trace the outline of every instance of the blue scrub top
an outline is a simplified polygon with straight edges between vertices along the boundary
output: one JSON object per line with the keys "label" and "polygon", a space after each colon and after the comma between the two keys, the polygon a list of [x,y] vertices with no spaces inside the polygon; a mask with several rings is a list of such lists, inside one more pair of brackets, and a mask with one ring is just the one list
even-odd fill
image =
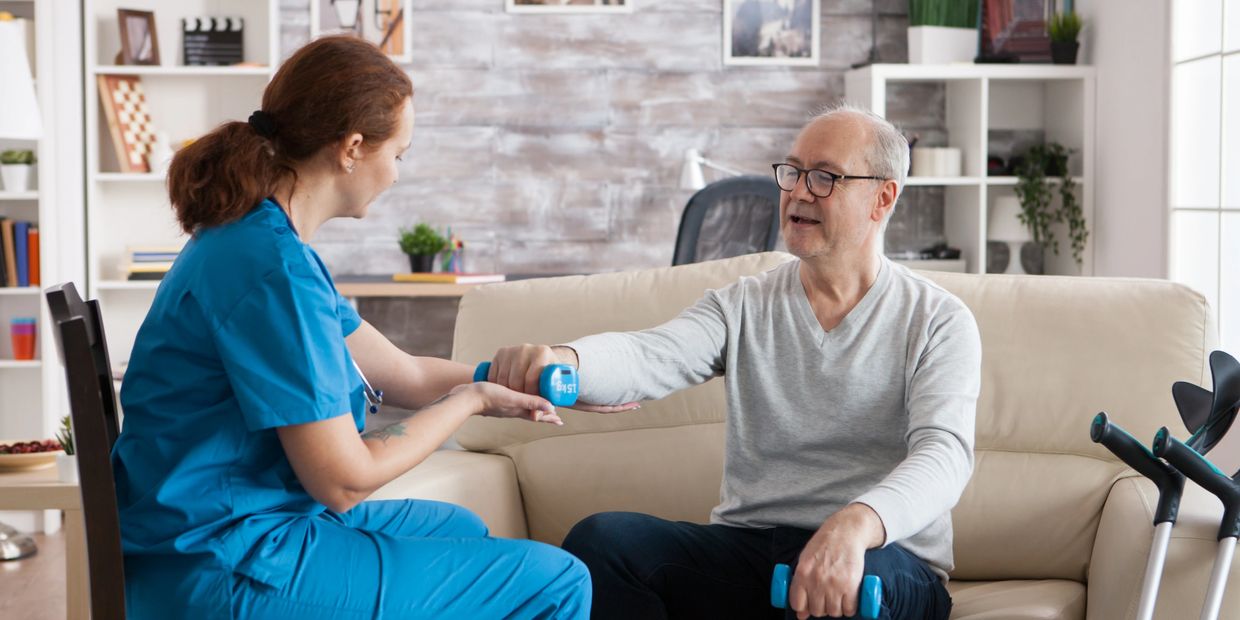
{"label": "blue scrub top", "polygon": [[277,427],[328,419],[351,412],[359,432],[363,429],[365,405],[362,383],[345,345],[345,337],[361,325],[359,314],[336,291],[329,272],[313,249],[299,239],[289,218],[277,204],[268,199],[236,222],[200,231],[187,244],[160,285],[151,308],[138,333],[121,390],[124,423],[113,453],[123,546],[128,561],[165,561],[170,567],[188,556],[212,558],[212,565],[282,588],[303,549],[315,542],[306,535],[306,520],[326,510],[305,491],[293,472],[275,431]]}

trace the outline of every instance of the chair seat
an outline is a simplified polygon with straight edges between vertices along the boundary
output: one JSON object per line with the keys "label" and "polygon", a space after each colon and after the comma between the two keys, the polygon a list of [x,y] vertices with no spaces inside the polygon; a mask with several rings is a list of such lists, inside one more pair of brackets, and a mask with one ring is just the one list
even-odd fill
{"label": "chair seat", "polygon": [[948,588],[953,600],[952,620],[1045,619],[1081,619],[1085,618],[1086,590],[1084,584],[1068,580],[953,581],[948,582]]}

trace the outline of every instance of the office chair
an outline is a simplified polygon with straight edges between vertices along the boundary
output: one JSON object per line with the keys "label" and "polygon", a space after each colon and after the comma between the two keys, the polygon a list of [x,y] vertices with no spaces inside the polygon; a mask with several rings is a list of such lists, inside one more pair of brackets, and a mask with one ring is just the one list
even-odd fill
{"label": "office chair", "polygon": [[672,264],[680,265],[773,250],[778,240],[780,191],[774,179],[766,176],[747,175],[720,180],[706,186],[691,197],[682,214]]}
{"label": "office chair", "polygon": [[83,301],[70,281],[48,288],[45,293],[51,315],[56,325],[54,332],[60,360],[65,369],[82,497],[87,553],[91,616],[95,620],[123,619],[125,615],[123,561],[116,490],[110,456],[119,431],[116,397],[98,300]]}

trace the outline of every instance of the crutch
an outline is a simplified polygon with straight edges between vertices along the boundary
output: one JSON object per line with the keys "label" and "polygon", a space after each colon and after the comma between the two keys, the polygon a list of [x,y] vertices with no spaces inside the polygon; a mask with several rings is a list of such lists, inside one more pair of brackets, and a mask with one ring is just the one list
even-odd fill
{"label": "crutch", "polygon": [[1212,620],[1218,616],[1240,528],[1240,470],[1230,478],[1203,456],[1229,431],[1240,407],[1240,363],[1223,351],[1214,351],[1209,358],[1215,391],[1210,392],[1191,384],[1179,382],[1173,386],[1173,393],[1186,425],[1194,432],[1187,442],[1176,441],[1165,426],[1155,436],[1153,454],[1162,458],[1193,481],[1218,497],[1225,508],[1218,534],[1218,548],[1206,597],[1199,617],[1203,620]]}
{"label": "crutch", "polygon": [[1090,431],[1092,440],[1105,446],[1130,467],[1150,479],[1158,489],[1159,497],[1153,523],[1155,527],[1153,540],[1148,558],[1136,620],[1150,620],[1153,614],[1171,532],[1176,520],[1185,476],[1158,458],[1144,445],[1119,426],[1110,422],[1106,413],[1101,411],[1094,419]]}

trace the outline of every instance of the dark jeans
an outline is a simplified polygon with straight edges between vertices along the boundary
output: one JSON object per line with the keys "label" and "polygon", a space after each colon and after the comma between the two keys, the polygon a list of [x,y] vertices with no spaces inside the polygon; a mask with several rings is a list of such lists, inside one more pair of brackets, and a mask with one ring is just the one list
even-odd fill
{"label": "dark jeans", "polygon": [[[582,560],[590,570],[594,590],[592,619],[726,618],[795,619],[795,613],[770,606],[770,582],[776,562],[795,566],[801,550],[814,532],[795,528],[756,529],[674,522],[639,513],[611,512],[593,515],[579,522],[566,537],[562,547]],[[937,575],[923,561],[897,545],[866,551],[864,573],[879,575],[883,584],[881,620],[926,619],[947,619],[951,609],[951,598]]]}

